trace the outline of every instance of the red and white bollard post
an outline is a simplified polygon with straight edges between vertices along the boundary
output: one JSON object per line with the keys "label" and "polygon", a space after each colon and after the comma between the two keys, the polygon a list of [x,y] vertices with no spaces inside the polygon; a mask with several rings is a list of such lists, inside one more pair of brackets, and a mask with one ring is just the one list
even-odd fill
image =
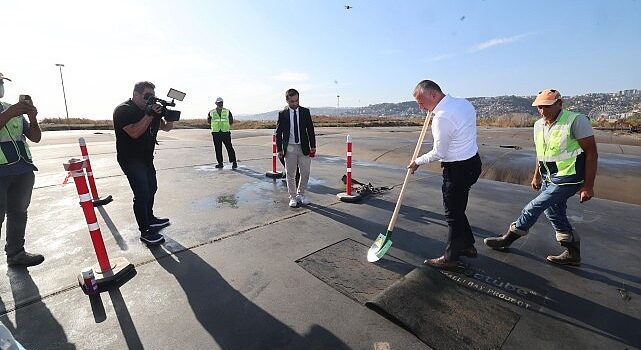
{"label": "red and white bollard post", "polygon": [[89,158],[85,140],[81,137],[79,139],[79,143],[82,155],[85,162],[86,168],[86,172],[91,192],[93,206],[96,207],[108,204],[113,200],[112,196],[110,195],[103,199],[100,199],[97,190]]}
{"label": "red and white bollard post", "polygon": [[358,192],[355,196],[352,192],[352,142],[351,137],[348,133],[346,142],[347,146],[346,171],[346,192],[340,193],[336,195],[341,201],[350,202],[355,202],[361,199],[361,196]]}
{"label": "red and white bollard post", "polygon": [[272,178],[276,179],[279,178],[284,178],[284,173],[282,172],[277,171],[277,155],[276,136],[276,132],[275,130],[272,136],[272,170],[267,172],[266,171],[266,176]]}
{"label": "red and white bollard post", "polygon": [[[71,173],[74,180],[84,215],[89,229],[90,235],[95,252],[99,264],[92,267],[99,290],[104,290],[103,286],[106,287],[126,276],[135,267],[126,258],[120,257],[110,260],[107,253],[97,219],[85,176],[86,160],[70,159],[68,162],[63,164],[64,169]],[[86,294],[92,294],[90,287],[85,285],[85,280],[81,272],[78,276],[78,281],[81,287]]]}

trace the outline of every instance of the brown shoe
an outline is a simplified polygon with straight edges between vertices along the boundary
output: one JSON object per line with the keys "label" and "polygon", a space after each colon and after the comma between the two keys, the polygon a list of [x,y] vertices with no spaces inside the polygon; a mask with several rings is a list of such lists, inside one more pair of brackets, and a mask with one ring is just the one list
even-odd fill
{"label": "brown shoe", "polygon": [[425,259],[424,264],[437,268],[442,269],[448,270],[455,269],[459,269],[463,267],[462,263],[459,261],[450,261],[446,260],[445,256],[440,256],[440,257],[432,259]]}
{"label": "brown shoe", "polygon": [[461,250],[458,252],[459,256],[464,256],[470,258],[476,258],[478,255],[478,253],[474,246],[472,246],[469,248]]}

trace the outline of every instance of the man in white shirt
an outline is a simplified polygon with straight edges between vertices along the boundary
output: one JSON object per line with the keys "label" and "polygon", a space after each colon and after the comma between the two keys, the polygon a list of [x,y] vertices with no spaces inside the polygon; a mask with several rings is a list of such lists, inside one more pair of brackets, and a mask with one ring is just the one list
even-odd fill
{"label": "man in white shirt", "polygon": [[422,80],[416,87],[413,95],[422,111],[433,112],[432,132],[434,141],[432,150],[411,162],[408,166],[412,173],[421,165],[440,160],[443,171],[443,181],[442,190],[446,221],[448,225],[448,242],[444,255],[433,259],[426,259],[424,263],[439,268],[447,269],[460,267],[460,256],[474,258],[478,255],[474,245],[475,241],[465,212],[468,200],[469,190],[479,177],[481,172],[481,160],[478,153],[476,126],[476,112],[472,104],[465,99],[452,97],[444,94],[439,86],[435,82],[428,80]]}

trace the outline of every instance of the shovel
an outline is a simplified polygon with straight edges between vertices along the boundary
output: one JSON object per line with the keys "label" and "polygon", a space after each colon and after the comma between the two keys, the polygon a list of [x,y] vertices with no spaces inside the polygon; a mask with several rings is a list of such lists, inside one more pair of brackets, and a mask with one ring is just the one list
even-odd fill
{"label": "shovel", "polygon": [[[369,262],[373,262],[377,261],[383,257],[391,247],[392,243],[391,236],[392,238],[392,232],[396,222],[397,217],[399,213],[404,195],[405,189],[411,174],[411,169],[407,169],[407,171],[398,199],[391,219],[386,232],[378,235],[378,236],[368,251],[367,255],[367,259]],[[417,157],[422,145],[427,129],[432,117],[432,112],[428,112],[415,149],[411,161],[414,161]]]}

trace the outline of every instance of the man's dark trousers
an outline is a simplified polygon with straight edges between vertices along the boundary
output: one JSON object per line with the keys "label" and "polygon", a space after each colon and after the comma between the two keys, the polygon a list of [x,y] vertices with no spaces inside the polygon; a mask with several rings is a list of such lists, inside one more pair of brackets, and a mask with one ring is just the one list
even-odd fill
{"label": "man's dark trousers", "polygon": [[25,239],[24,240],[27,218],[27,210],[31,200],[35,177],[33,171],[21,174],[0,177],[0,228],[1,228],[6,214],[7,220],[6,231],[6,243],[5,250],[8,257],[13,256],[23,251],[24,247]]}
{"label": "man's dark trousers", "polygon": [[149,229],[150,221],[154,216],[153,211],[154,199],[157,188],[156,170],[153,163],[135,162],[130,162],[126,163],[120,163],[121,168],[126,175],[134,195],[133,204],[133,209],[139,229],[142,233]]}
{"label": "man's dark trousers", "polygon": [[442,187],[443,201],[445,212],[445,218],[448,225],[448,242],[445,253],[445,258],[450,261],[457,260],[459,251],[472,247],[475,242],[471,228],[465,213],[468,201],[469,191],[471,187],[479,178],[481,171],[481,160],[477,153],[475,156],[466,160],[453,162],[442,162],[441,165],[443,169],[443,182]]}
{"label": "man's dark trousers", "polygon": [[231,140],[231,132],[212,132],[212,135],[215,149],[216,159],[218,164],[223,164],[222,145],[223,143],[228,153],[229,162],[234,163],[236,162],[235,152],[232,145]]}

